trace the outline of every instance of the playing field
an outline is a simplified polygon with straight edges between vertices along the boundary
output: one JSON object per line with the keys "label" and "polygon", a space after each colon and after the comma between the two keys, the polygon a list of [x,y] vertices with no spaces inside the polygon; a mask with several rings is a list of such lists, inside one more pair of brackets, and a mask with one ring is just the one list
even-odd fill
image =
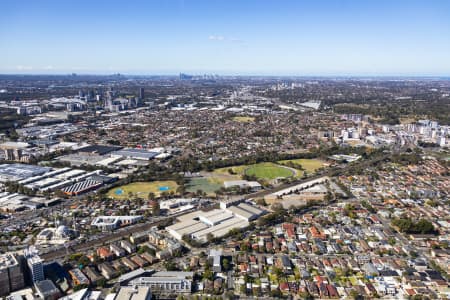
{"label": "playing field", "polygon": [[216,191],[218,191],[222,186],[222,184],[215,182],[209,178],[193,178],[186,186],[186,190],[189,192],[196,192],[200,190],[208,194],[209,195],[214,195]]}
{"label": "playing field", "polygon": [[221,174],[229,174],[229,168],[236,174],[241,176],[245,174],[254,176],[260,179],[264,179],[269,180],[277,178],[284,178],[297,175],[295,171],[283,166],[278,165],[274,163],[267,162],[265,163],[260,163],[252,165],[244,165],[228,167],[218,169],[214,170],[214,173]]}
{"label": "playing field", "polygon": [[273,163],[261,163],[253,165],[252,165],[248,167],[245,171],[245,174],[254,176],[258,178],[264,179],[268,179],[283,178],[289,177],[295,175],[293,171],[287,168],[277,165]]}
{"label": "playing field", "polygon": [[285,164],[289,162],[294,162],[292,163],[297,164],[301,165],[304,170],[305,170],[310,174],[324,165],[324,162],[320,160],[314,159],[294,159],[292,160],[287,160],[279,161],[280,164]]}
{"label": "playing field", "polygon": [[134,197],[138,197],[146,199],[151,191],[157,196],[164,192],[169,192],[171,191],[176,192],[178,185],[173,181],[155,181],[153,182],[138,182],[132,183],[114,188],[110,190],[107,194],[108,197],[116,199],[128,199],[131,192]]}
{"label": "playing field", "polygon": [[229,172],[230,168],[234,174],[243,175],[245,171],[248,167],[247,165],[238,165],[240,166],[235,166],[220,168],[214,170],[213,172],[217,174],[230,174]]}
{"label": "playing field", "polygon": [[254,117],[242,116],[235,116],[237,117],[233,117],[233,121],[246,123],[253,122],[254,122],[255,118]]}

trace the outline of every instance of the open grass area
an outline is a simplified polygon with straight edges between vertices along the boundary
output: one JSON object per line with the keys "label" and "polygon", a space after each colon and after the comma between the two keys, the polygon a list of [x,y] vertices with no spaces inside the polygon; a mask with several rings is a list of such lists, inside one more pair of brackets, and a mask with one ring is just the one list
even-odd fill
{"label": "open grass area", "polygon": [[254,117],[244,116],[235,116],[237,117],[233,117],[233,121],[247,123],[256,121]]}
{"label": "open grass area", "polygon": [[243,174],[255,176],[259,179],[264,179],[269,180],[281,177],[283,178],[297,175],[295,171],[285,167],[274,163],[266,162],[264,163],[260,163],[252,165],[244,165],[228,167],[216,169],[213,173],[220,174],[230,174],[229,172],[230,168],[234,174],[242,176]]}
{"label": "open grass area", "polygon": [[278,162],[278,163],[285,165],[289,162],[293,162],[292,163],[301,165],[304,170],[308,173],[310,174],[324,165],[324,162],[320,160],[316,159],[295,159],[291,160],[283,160]]}
{"label": "open grass area", "polygon": [[189,192],[196,192],[200,190],[208,194],[209,195],[214,195],[216,191],[218,191],[222,186],[223,185],[217,182],[216,182],[210,178],[194,178],[190,180],[190,181],[186,186],[186,190]]}
{"label": "open grass area", "polygon": [[248,167],[245,171],[245,174],[254,176],[261,179],[273,179],[281,177],[284,178],[288,177],[293,176],[295,175],[293,171],[287,168],[277,165],[273,163],[260,163],[258,164],[252,165]]}
{"label": "open grass area", "polygon": [[217,174],[230,174],[229,171],[231,169],[233,173],[239,175],[243,175],[245,171],[248,167],[247,165],[241,165],[239,166],[235,166],[220,168],[214,170],[213,172]]}
{"label": "open grass area", "polygon": [[269,273],[268,275],[270,282],[274,284],[278,283],[278,279],[276,275],[277,274]]}
{"label": "open grass area", "polygon": [[146,199],[149,193],[151,192],[158,196],[163,192],[175,192],[178,186],[175,181],[155,181],[151,182],[137,182],[113,188],[107,194],[108,197],[116,199],[128,199],[131,192],[134,197],[140,197]]}

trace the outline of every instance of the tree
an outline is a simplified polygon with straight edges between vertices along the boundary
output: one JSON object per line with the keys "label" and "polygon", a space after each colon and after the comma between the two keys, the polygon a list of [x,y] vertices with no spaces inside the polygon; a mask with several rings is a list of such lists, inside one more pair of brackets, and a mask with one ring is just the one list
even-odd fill
{"label": "tree", "polygon": [[99,278],[101,279],[97,280],[97,284],[96,282],[97,287],[103,288],[106,284],[106,279],[104,278]]}
{"label": "tree", "polygon": [[175,262],[171,261],[167,261],[164,263],[164,267],[165,267],[167,271],[179,271],[179,269]]}
{"label": "tree", "polygon": [[356,300],[363,299],[365,299],[355,290],[351,290],[350,292],[350,296],[354,299]]}
{"label": "tree", "polygon": [[282,276],[283,276],[284,272],[283,274],[283,270],[277,267],[274,267],[273,270],[274,274],[276,275],[278,279]]}
{"label": "tree", "polygon": [[421,219],[416,222],[409,218],[403,218],[405,217],[401,218],[397,218],[392,220],[392,225],[398,228],[398,230],[405,233],[416,234],[435,234],[437,233],[432,223],[429,221],[425,219]]}
{"label": "tree", "polygon": [[225,257],[222,261],[222,265],[225,271],[229,270],[230,266],[230,263],[228,259],[226,258]]}
{"label": "tree", "polygon": [[71,254],[69,257],[69,261],[76,261],[80,259],[83,255],[82,253],[73,253],[75,254]]}
{"label": "tree", "polygon": [[259,199],[255,202],[259,205],[263,206],[267,206],[267,204],[264,198],[261,198]]}
{"label": "tree", "polygon": [[148,200],[155,200],[155,194],[153,192],[149,192],[148,196]]}
{"label": "tree", "polygon": [[149,252],[150,248],[146,245],[144,245],[140,247],[139,248],[137,252],[138,254],[142,254],[146,252]]}
{"label": "tree", "polygon": [[227,291],[225,294],[225,299],[230,300],[236,299],[235,298],[235,296],[233,291]]}
{"label": "tree", "polygon": [[209,268],[205,268],[205,271],[203,273],[203,279],[207,279],[212,281],[214,278],[214,274]]}
{"label": "tree", "polygon": [[73,287],[73,291],[75,292],[83,289],[88,287],[88,285],[86,284],[79,284],[81,285],[77,285]]}
{"label": "tree", "polygon": [[241,251],[245,251],[246,252],[250,250],[250,248],[247,242],[242,242],[240,245],[240,249]]}
{"label": "tree", "polygon": [[365,208],[371,213],[376,213],[376,210],[372,207],[374,206],[371,206],[369,202],[365,200],[364,199],[361,203],[361,205]]}
{"label": "tree", "polygon": [[245,295],[247,291],[246,284],[242,284],[241,286],[240,284],[240,293]]}
{"label": "tree", "polygon": [[393,237],[389,237],[388,239],[388,243],[392,246],[394,246],[396,243],[396,239]]}
{"label": "tree", "polygon": [[85,267],[85,266],[89,265],[90,261],[89,258],[84,255],[82,256],[78,259],[78,265]]}
{"label": "tree", "polygon": [[307,300],[311,300],[315,298],[308,292],[306,291],[302,292],[299,293],[300,298]]}
{"label": "tree", "polygon": [[184,185],[179,185],[176,190],[176,193],[180,195],[184,195],[186,193],[186,189]]}
{"label": "tree", "polygon": [[155,216],[159,216],[161,212],[160,211],[160,207],[158,202],[154,202],[152,205],[152,215]]}
{"label": "tree", "polygon": [[278,289],[272,289],[270,293],[271,297],[277,298],[281,298],[282,296],[282,294],[280,290]]}
{"label": "tree", "polygon": [[208,233],[206,237],[209,244],[210,243],[214,240],[214,235],[212,233]]}
{"label": "tree", "polygon": [[272,204],[271,208],[276,212],[280,212],[284,210],[282,205],[279,203],[276,203]]}

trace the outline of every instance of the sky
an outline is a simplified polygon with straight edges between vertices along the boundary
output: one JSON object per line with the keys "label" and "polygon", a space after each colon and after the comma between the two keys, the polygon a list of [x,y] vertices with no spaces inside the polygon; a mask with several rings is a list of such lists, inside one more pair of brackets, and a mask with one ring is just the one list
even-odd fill
{"label": "sky", "polygon": [[450,75],[450,1],[444,0],[202,0],[2,0],[0,22],[0,73],[27,74],[110,74],[115,73],[144,75],[189,73],[194,74],[212,73],[226,75],[418,75]]}

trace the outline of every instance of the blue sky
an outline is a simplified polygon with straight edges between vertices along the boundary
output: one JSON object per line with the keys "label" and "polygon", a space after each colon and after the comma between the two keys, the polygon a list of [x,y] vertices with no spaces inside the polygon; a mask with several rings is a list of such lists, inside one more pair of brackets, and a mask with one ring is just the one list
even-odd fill
{"label": "blue sky", "polygon": [[174,74],[181,72],[196,73],[283,75],[450,75],[450,0],[414,0],[255,0],[162,0],[158,1],[110,0],[3,0],[1,6],[0,29],[0,73],[75,73]]}

